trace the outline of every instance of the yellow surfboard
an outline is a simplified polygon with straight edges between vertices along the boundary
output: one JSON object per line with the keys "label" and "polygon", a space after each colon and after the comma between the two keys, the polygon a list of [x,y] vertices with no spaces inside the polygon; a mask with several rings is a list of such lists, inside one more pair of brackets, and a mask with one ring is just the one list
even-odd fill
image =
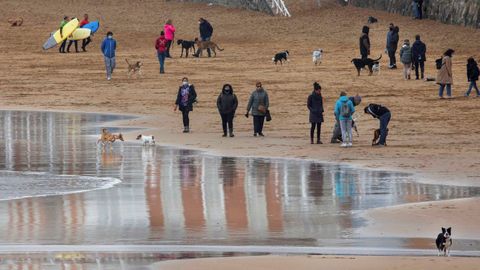
{"label": "yellow surfboard", "polygon": [[62,35],[60,35],[60,29],[55,32],[45,43],[43,46],[44,51],[53,47],[57,44],[62,42],[66,39],[78,28],[79,24],[79,20],[75,18],[68,22],[62,29]]}
{"label": "yellow surfboard", "polygon": [[68,37],[68,40],[82,40],[88,38],[91,34],[91,29],[83,28],[77,28],[72,34],[72,35]]}

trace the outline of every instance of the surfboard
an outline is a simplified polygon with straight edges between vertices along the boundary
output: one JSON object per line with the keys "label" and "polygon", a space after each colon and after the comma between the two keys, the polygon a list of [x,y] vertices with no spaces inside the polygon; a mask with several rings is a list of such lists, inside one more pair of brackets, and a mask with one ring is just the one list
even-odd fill
{"label": "surfboard", "polygon": [[91,29],[83,28],[78,28],[72,33],[73,34],[66,39],[71,40],[82,40],[88,38],[91,34]]}
{"label": "surfboard", "polygon": [[70,21],[63,27],[62,31],[62,35],[60,35],[60,30],[58,30],[52,34],[48,40],[44,43],[43,48],[45,50],[52,48],[57,44],[62,42],[66,39],[78,28],[79,24],[79,20],[75,18]]}
{"label": "surfboard", "polygon": [[92,22],[91,22],[87,24],[85,24],[82,28],[90,29],[91,30],[91,34],[94,34],[99,28],[99,21],[94,21]]}

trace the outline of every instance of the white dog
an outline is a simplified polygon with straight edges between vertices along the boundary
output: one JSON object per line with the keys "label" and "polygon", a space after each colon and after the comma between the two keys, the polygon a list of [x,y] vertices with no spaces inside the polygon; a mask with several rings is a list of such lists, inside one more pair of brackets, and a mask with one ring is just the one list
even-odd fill
{"label": "white dog", "polygon": [[380,64],[374,64],[372,67],[372,71],[377,73],[377,75],[380,71]]}
{"label": "white dog", "polygon": [[315,66],[319,64],[320,62],[321,64],[321,60],[323,55],[323,51],[322,49],[318,49],[314,51],[313,52],[313,62],[315,65]]}
{"label": "white dog", "polygon": [[148,136],[140,134],[139,134],[136,139],[137,140],[142,140],[144,146],[145,145],[149,144],[151,145],[155,145],[155,140],[153,135]]}

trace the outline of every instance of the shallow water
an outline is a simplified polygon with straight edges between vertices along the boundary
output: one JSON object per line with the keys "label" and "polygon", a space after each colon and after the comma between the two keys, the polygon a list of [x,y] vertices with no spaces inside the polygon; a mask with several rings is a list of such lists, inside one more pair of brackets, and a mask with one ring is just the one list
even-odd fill
{"label": "shallow water", "polygon": [[[129,118],[116,115],[42,112],[0,111],[0,229],[0,245],[100,245],[216,245],[346,247],[431,248],[430,240],[418,239],[363,239],[353,233],[354,229],[362,226],[364,222],[357,214],[360,210],[407,203],[479,196],[480,188],[418,184],[410,174],[367,170],[341,165],[325,164],[299,160],[220,157],[197,151],[164,147],[144,147],[137,143],[115,143],[113,149],[104,151],[96,145],[96,137],[88,135],[99,134],[103,123]],[[478,242],[463,241],[464,249],[478,249]],[[120,133],[132,130],[119,128]],[[53,194],[57,196],[34,197]]]}

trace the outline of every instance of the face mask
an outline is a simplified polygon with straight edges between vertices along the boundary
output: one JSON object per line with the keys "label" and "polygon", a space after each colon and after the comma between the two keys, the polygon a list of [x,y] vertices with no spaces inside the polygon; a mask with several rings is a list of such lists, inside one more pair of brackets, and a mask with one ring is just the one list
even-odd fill
{"label": "face mask", "polygon": [[110,35],[106,37],[109,39],[112,39],[112,36]]}
{"label": "face mask", "polygon": [[188,85],[188,81],[184,81],[181,83],[185,86]]}

